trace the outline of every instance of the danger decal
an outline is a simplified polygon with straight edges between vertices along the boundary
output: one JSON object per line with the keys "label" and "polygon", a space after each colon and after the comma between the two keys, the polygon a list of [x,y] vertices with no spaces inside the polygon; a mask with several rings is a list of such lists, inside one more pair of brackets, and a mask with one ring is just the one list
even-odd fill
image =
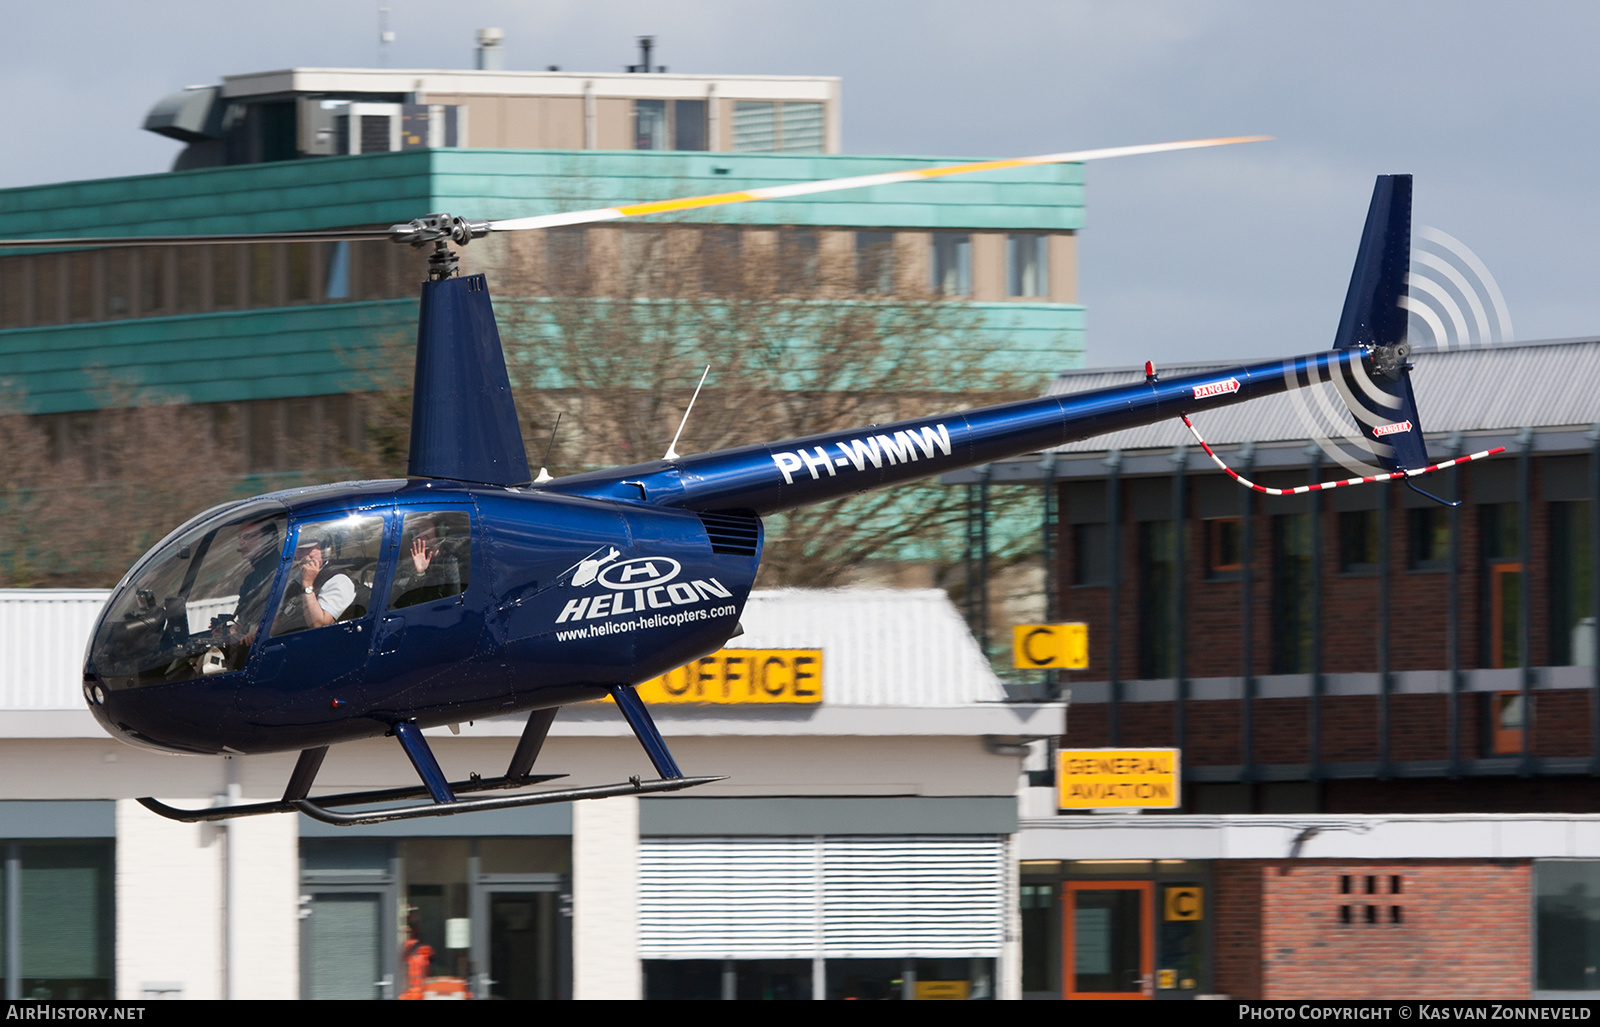
{"label": "danger decal", "polygon": [[1239,392],[1240,384],[1236,378],[1231,377],[1223,381],[1204,384],[1193,387],[1193,398],[1198,399]]}

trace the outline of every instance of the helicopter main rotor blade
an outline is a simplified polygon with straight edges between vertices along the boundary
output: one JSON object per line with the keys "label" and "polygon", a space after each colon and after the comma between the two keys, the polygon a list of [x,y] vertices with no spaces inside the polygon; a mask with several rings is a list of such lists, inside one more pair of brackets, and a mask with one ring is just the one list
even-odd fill
{"label": "helicopter main rotor blade", "polygon": [[357,241],[386,240],[392,238],[392,229],[368,229],[364,230],[335,230],[242,234],[151,236],[75,237],[0,239],[0,248],[125,248],[147,246],[182,246],[287,242]]}
{"label": "helicopter main rotor blade", "polygon": [[1029,166],[1085,161],[1265,141],[1272,137],[1257,135],[1180,141],[1078,151],[1019,158],[992,160],[768,187],[565,213],[544,215],[489,222],[489,231],[499,232],[549,228],[608,221],[637,216],[800,196],[842,190],[901,183],[948,176]]}

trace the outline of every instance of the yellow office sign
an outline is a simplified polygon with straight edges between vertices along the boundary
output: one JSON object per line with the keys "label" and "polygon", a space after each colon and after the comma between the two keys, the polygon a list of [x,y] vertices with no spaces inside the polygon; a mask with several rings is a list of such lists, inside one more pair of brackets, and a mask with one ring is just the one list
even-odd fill
{"label": "yellow office sign", "polygon": [[1088,665],[1088,629],[1086,623],[1057,623],[1053,624],[1026,624],[1014,626],[1014,667],[1018,669],[1086,669]]}
{"label": "yellow office sign", "polygon": [[822,651],[807,649],[724,649],[636,686],[637,693],[646,703],[692,704],[819,704],[822,700]]}
{"label": "yellow office sign", "polygon": [[1125,808],[1177,808],[1180,804],[1180,750],[1172,748],[1106,749],[1064,749],[1058,751],[1057,772],[1059,807],[1065,809]]}

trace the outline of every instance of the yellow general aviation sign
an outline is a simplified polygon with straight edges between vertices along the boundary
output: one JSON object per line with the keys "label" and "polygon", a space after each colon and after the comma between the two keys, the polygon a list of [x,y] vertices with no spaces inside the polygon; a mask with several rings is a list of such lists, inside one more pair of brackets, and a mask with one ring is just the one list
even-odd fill
{"label": "yellow general aviation sign", "polygon": [[822,651],[815,649],[724,649],[636,686],[638,695],[649,704],[821,704],[823,692],[823,670]]}
{"label": "yellow general aviation sign", "polygon": [[1180,750],[1172,748],[1135,748],[1131,749],[1064,749],[1058,751],[1057,772],[1059,807],[1063,809],[1127,808],[1177,808],[1180,804]]}
{"label": "yellow general aviation sign", "polygon": [[1014,667],[1018,669],[1086,669],[1088,665],[1088,629],[1086,623],[1057,623],[1053,624],[1024,624],[1014,626]]}

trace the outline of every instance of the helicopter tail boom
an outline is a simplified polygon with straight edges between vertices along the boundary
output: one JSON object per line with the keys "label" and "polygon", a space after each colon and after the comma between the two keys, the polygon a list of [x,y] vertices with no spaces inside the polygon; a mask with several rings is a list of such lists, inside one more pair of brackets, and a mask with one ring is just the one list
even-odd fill
{"label": "helicopter tail boom", "polygon": [[1334,376],[1352,355],[1339,352],[1322,353],[1164,380],[1149,376],[1145,382],[1066,396],[1047,397],[855,429],[557,479],[544,486],[551,491],[602,498],[623,498],[700,511],[743,510],[762,515],[1051,448],[1094,436],[1279,393]]}

